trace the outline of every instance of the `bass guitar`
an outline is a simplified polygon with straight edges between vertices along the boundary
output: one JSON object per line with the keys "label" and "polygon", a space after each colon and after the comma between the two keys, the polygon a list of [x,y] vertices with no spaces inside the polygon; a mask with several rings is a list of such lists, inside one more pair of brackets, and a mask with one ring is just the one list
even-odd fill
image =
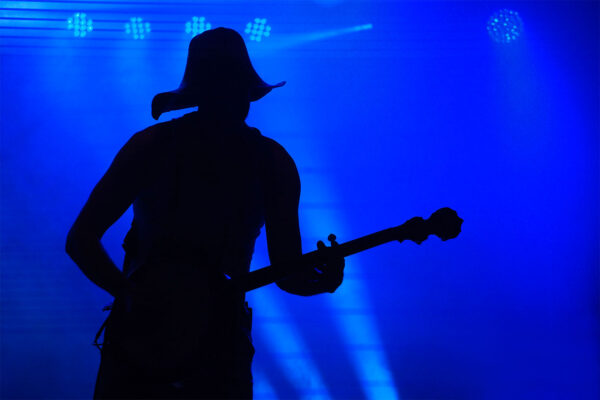
{"label": "bass guitar", "polygon": [[231,284],[238,290],[247,292],[281,280],[296,272],[300,272],[315,265],[323,264],[329,258],[343,258],[392,241],[402,242],[408,240],[420,244],[431,235],[437,236],[443,241],[457,237],[461,230],[463,220],[459,217],[455,211],[449,208],[442,208],[434,212],[427,220],[420,217],[415,217],[398,226],[387,229],[340,244],[335,243],[335,235],[329,235],[328,240],[332,243],[331,247],[310,252],[303,255],[297,261],[292,263],[293,267],[272,265],[250,272],[243,276],[232,279]]}
{"label": "bass guitar", "polygon": [[243,313],[240,307],[245,293],[326,263],[331,259],[340,259],[391,241],[411,241],[420,244],[433,234],[443,241],[456,237],[460,233],[463,220],[451,208],[442,208],[433,213],[427,220],[417,216],[399,226],[387,229],[341,244],[336,244],[334,235],[329,236],[332,245],[307,253],[288,265],[271,265],[231,279],[191,264],[177,263],[144,265],[136,274],[135,284],[151,295],[144,299],[135,298],[135,290],[132,295],[116,299],[106,323],[105,345],[110,344],[129,363],[158,378],[173,377],[197,364],[200,359],[221,359],[223,354],[230,350],[225,343],[235,343],[233,335]]}

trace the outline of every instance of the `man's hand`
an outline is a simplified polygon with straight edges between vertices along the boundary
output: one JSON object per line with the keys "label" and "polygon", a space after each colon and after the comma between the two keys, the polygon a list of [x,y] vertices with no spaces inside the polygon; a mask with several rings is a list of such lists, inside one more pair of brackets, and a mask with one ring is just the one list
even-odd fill
{"label": "man's hand", "polygon": [[331,247],[326,246],[323,241],[317,241],[317,247],[319,251],[324,253],[324,258],[325,262],[321,265],[315,266],[313,269],[316,275],[316,279],[322,286],[324,291],[334,293],[341,284],[343,280],[343,275],[345,264],[345,258],[336,255],[335,247],[338,246],[335,235],[330,234],[328,239],[331,243]]}

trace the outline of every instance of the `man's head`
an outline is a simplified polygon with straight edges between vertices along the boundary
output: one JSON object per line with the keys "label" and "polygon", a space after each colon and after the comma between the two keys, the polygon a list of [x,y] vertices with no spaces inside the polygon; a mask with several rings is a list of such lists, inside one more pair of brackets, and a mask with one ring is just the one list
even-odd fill
{"label": "man's head", "polygon": [[260,78],[252,66],[243,38],[236,31],[226,28],[216,28],[195,36],[190,43],[186,67],[183,79],[178,89],[156,95],[152,103],[152,115],[156,119],[164,112],[196,106],[201,107],[210,107],[215,110],[231,108],[233,103],[235,109],[243,108],[248,109],[247,103],[260,99],[274,88],[282,86],[286,83],[281,82],[275,85],[269,85]]}

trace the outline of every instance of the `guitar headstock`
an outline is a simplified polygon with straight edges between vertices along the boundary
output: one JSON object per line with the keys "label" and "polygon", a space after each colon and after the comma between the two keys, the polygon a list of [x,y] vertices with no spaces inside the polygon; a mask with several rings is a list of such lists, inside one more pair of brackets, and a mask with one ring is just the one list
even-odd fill
{"label": "guitar headstock", "polygon": [[436,235],[443,241],[457,237],[460,232],[463,221],[457,214],[455,211],[447,207],[441,208],[432,214],[427,221],[431,233]]}
{"label": "guitar headstock", "polygon": [[437,236],[443,241],[457,237],[461,231],[461,227],[463,220],[457,215],[456,211],[446,207],[440,209],[435,212],[426,220],[420,217],[414,217],[398,227],[399,238],[397,240],[402,241],[407,239],[419,244],[425,240],[429,235],[433,234]]}

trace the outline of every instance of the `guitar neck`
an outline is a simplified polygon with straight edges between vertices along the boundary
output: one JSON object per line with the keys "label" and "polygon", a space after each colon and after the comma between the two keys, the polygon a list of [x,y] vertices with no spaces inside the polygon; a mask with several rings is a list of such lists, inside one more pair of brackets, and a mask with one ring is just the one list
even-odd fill
{"label": "guitar neck", "polygon": [[443,241],[457,237],[460,232],[463,221],[454,210],[444,207],[436,211],[426,220],[420,217],[415,217],[396,227],[390,228],[349,241],[345,243],[307,253],[285,265],[273,265],[253,271],[243,276],[234,278],[230,281],[235,289],[245,292],[273,283],[309,268],[325,264],[328,256],[336,258],[346,257],[391,241],[400,241],[411,240],[418,244],[424,241],[432,233]]}
{"label": "guitar neck", "polygon": [[337,255],[344,257],[352,255],[369,249],[392,241],[402,241],[407,238],[399,238],[399,233],[402,229],[402,225],[398,227],[390,228],[373,233],[341,244],[333,248]]}
{"label": "guitar neck", "polygon": [[322,250],[317,250],[304,254],[297,260],[286,266],[276,265],[267,266],[251,272],[241,277],[233,278],[233,283],[237,289],[246,292],[265,286],[287,277],[302,269],[318,265],[324,262],[326,255],[326,251],[331,251],[337,257],[346,257],[394,240],[405,240],[398,237],[401,227],[394,227],[377,232]]}

